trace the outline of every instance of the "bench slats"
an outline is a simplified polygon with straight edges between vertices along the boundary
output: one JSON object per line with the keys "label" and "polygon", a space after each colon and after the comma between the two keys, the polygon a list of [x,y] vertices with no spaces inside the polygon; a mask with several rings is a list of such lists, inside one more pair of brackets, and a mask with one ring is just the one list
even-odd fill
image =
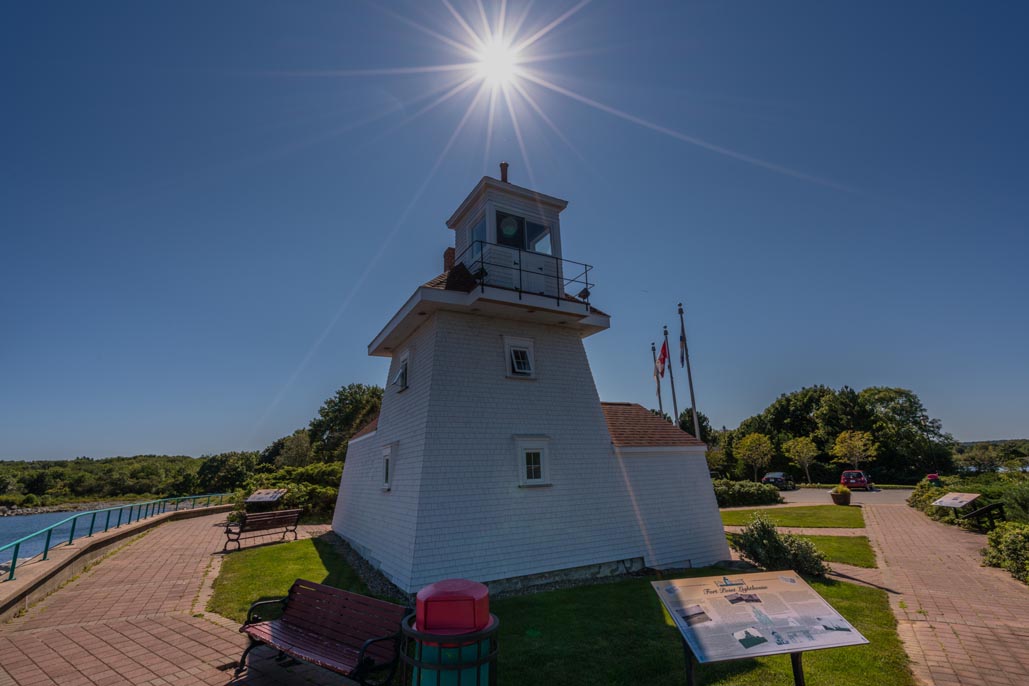
{"label": "bench slats", "polygon": [[294,540],[298,539],[297,529],[302,510],[298,509],[271,512],[248,514],[244,512],[242,521],[238,523],[226,523],[225,527],[226,541],[222,551],[227,551],[230,543],[235,543],[238,550],[241,546],[241,539],[245,533],[264,531],[283,528],[283,538],[291,532],[294,536]]}
{"label": "bench slats", "polygon": [[[357,668],[360,649],[368,639],[398,636],[400,624],[408,610],[401,606],[298,578],[291,588],[281,619],[242,626],[241,630],[251,638],[252,644],[264,643],[294,657],[348,676]],[[392,640],[373,643],[363,655],[379,666],[389,666],[397,660],[397,641]],[[245,660],[245,653],[236,674],[242,670]]]}
{"label": "bench slats", "polygon": [[339,642],[359,648],[364,641],[371,637],[389,635],[396,632],[406,611],[400,606],[298,579],[291,590],[281,621],[304,627],[316,627],[318,632]]}
{"label": "bench slats", "polygon": [[357,666],[358,651],[331,641],[321,639],[316,635],[295,626],[272,621],[249,626],[245,633],[254,639],[271,646],[294,657],[340,672],[349,673]]}

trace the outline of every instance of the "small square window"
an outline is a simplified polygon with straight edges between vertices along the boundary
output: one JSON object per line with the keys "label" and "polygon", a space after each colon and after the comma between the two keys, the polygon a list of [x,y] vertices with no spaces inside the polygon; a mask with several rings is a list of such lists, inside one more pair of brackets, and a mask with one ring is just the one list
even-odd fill
{"label": "small square window", "polygon": [[533,341],[529,339],[504,336],[506,363],[506,376],[514,378],[534,378],[536,374]]}
{"label": "small square window", "polygon": [[515,375],[531,376],[532,372],[532,365],[528,349],[515,347],[512,347],[510,352],[511,354],[511,373]]}

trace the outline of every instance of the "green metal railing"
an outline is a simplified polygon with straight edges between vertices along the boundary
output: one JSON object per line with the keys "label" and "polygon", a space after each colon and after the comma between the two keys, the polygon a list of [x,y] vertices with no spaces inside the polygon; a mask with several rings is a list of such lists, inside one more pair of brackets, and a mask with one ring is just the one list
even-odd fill
{"label": "green metal railing", "polygon": [[[41,560],[47,560],[49,553],[53,548],[61,545],[64,538],[63,533],[59,541],[52,545],[55,529],[70,523],[70,531],[63,545],[70,545],[74,542],[76,531],[80,533],[79,538],[91,537],[96,533],[105,532],[168,512],[220,505],[233,496],[229,493],[219,493],[159,499],[128,504],[121,506],[78,513],[52,525],[4,545],[0,546],[0,554],[12,549],[9,569],[5,581],[14,580],[16,568],[19,561],[18,557],[22,544],[35,538],[46,535]],[[83,529],[78,526],[79,520],[88,518],[88,533],[82,534]],[[98,519],[102,521],[103,528],[101,532],[98,526]]]}

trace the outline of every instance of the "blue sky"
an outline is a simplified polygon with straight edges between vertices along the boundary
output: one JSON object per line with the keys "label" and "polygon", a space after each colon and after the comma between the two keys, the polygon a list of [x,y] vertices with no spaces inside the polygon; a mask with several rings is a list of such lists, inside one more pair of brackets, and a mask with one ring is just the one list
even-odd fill
{"label": "blue sky", "polygon": [[[562,222],[565,257],[595,265],[594,303],[614,316],[611,330],[586,341],[601,398],[654,404],[649,345],[665,323],[675,327],[675,302],[685,301],[699,407],[720,427],[757,413],[780,393],[811,384],[907,386],[961,440],[1026,436],[1029,407],[1027,236],[1029,193],[1025,26],[1029,10],[1014,3],[620,2],[593,0],[523,52],[543,60],[523,65],[548,83],[595,104],[522,80],[560,136],[517,96],[511,96],[526,156],[503,104],[498,105],[491,147],[485,151],[487,108],[481,99],[443,155],[479,84],[417,116],[428,94],[465,75],[455,71],[359,74],[353,72],[468,62],[468,58],[429,32],[470,41],[444,4],[335,2],[289,3],[19,3],[8,6],[0,33],[3,103],[0,124],[0,459],[255,450],[307,423],[322,401],[346,382],[384,383],[385,361],[366,357],[366,345],[417,285],[440,272],[442,251],[453,239],[443,222],[480,177],[506,158],[513,181],[571,201]],[[577,4],[535,3],[521,29],[527,38]],[[472,1],[452,4],[481,33],[476,4]],[[509,16],[520,15],[525,4],[511,0]]]}

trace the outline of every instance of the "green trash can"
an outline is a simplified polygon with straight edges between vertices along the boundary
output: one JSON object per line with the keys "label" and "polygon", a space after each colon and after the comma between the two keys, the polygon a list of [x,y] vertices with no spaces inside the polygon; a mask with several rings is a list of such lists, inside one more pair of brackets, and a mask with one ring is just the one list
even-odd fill
{"label": "green trash can", "polygon": [[418,593],[416,611],[405,618],[402,624],[403,642],[401,659],[405,667],[404,683],[414,686],[492,686],[496,684],[497,631],[500,621],[488,611],[488,590],[483,584],[461,579],[452,579],[435,583],[424,588]]}

